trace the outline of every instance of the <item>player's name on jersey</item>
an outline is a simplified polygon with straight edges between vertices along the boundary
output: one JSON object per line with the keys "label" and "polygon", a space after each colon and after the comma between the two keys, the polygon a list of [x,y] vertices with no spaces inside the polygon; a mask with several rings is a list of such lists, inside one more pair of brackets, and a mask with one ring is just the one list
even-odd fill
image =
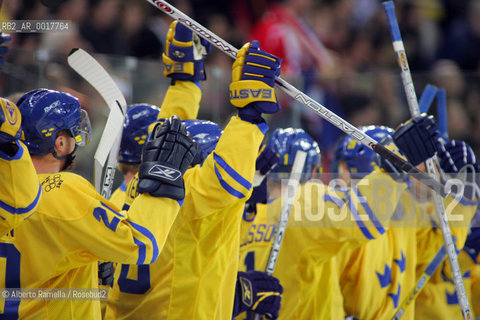
{"label": "player's name on jersey", "polygon": [[240,246],[242,247],[253,242],[262,242],[269,243],[272,239],[275,233],[276,224],[252,224],[248,230],[248,234],[244,238]]}
{"label": "player's name on jersey", "polygon": [[61,300],[76,300],[80,301],[95,300],[104,301],[108,300],[108,289],[102,288],[0,288],[0,296],[6,301],[31,300],[42,300],[46,301]]}

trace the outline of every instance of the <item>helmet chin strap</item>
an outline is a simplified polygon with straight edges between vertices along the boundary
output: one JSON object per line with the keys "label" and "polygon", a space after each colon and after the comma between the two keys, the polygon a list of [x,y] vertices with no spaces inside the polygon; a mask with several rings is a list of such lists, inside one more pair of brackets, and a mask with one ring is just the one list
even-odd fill
{"label": "helmet chin strap", "polygon": [[61,160],[66,160],[65,164],[64,165],[61,169],[60,171],[67,171],[73,169],[75,156],[74,154],[77,148],[77,146],[76,144],[74,150],[70,153],[64,156],[58,156],[55,150],[52,154],[56,159]]}

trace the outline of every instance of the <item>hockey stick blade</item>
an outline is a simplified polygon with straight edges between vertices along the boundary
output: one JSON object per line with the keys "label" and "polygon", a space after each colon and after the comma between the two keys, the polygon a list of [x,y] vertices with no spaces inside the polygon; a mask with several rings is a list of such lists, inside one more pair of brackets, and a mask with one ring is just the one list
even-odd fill
{"label": "hockey stick blade", "polygon": [[[114,172],[116,165],[116,158],[120,146],[121,138],[123,127],[124,115],[119,107],[115,107],[110,110],[109,116],[96,151],[94,156],[96,168],[95,169],[95,188],[101,192],[102,196],[109,195],[111,192]],[[103,180],[96,178],[102,176],[102,172],[105,167],[105,174]],[[108,165],[104,167],[108,158]],[[110,188],[110,190],[106,190],[106,188]]]}
{"label": "hockey stick blade", "polygon": [[82,49],[76,48],[69,53],[69,55],[67,59],[69,66],[73,69],[95,88],[107,104],[110,110],[116,105],[117,100],[124,113],[127,105],[126,101],[121,91],[111,77],[106,71],[92,56]]}
{"label": "hockey stick blade", "polygon": [[[71,51],[67,59],[69,65],[81,76],[96,90],[106,103],[110,110],[106,125],[94,157],[95,161],[95,167],[94,171],[95,179],[95,187],[97,191],[108,198],[111,193],[112,185],[116,166],[117,156],[120,144],[124,118],[127,104],[123,95],[111,77],[105,70],[93,57],[83,50],[76,48]],[[108,158],[108,162],[103,179],[101,178]]]}

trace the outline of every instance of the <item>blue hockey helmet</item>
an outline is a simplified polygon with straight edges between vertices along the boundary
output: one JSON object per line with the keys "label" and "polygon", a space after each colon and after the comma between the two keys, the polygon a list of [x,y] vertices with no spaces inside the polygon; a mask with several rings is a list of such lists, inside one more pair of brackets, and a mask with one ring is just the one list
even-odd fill
{"label": "blue hockey helmet", "polygon": [[22,115],[22,128],[24,132],[24,140],[31,154],[35,154],[42,155],[51,153],[55,154],[55,142],[58,132],[65,130],[75,139],[77,145],[84,146],[88,144],[90,140],[91,127],[87,112],[81,108],[80,104],[77,98],[67,93],[53,90],[43,89],[36,89],[26,93],[18,100],[17,105]]}
{"label": "blue hockey helmet", "polygon": [[[357,179],[362,178],[374,170],[374,166],[379,163],[375,152],[351,136],[347,136],[338,144],[331,167],[332,172],[338,173],[340,162],[344,161],[349,171],[352,178]],[[385,138],[393,134],[394,130],[385,126],[375,126],[366,126],[358,128],[376,141],[379,142]]]}
{"label": "blue hockey helmet", "polygon": [[141,156],[143,147],[148,137],[148,129],[151,124],[157,121],[157,118],[161,108],[151,104],[132,104],[127,107],[123,128],[121,144],[118,156],[118,161],[128,163],[141,163]]}
{"label": "blue hockey helmet", "polygon": [[183,123],[185,124],[186,128],[191,135],[193,139],[198,145],[198,149],[197,153],[192,162],[192,166],[194,165],[203,163],[206,158],[215,148],[223,132],[222,128],[217,124],[213,122],[205,120],[184,120]]}
{"label": "blue hockey helmet", "polygon": [[305,151],[307,155],[303,171],[302,180],[309,180],[314,168],[320,169],[321,165],[321,155],[318,143],[311,138],[303,129],[286,128],[284,129],[276,129],[271,136],[267,144],[267,146],[279,157],[279,163],[271,172],[290,172],[297,152],[299,150]]}

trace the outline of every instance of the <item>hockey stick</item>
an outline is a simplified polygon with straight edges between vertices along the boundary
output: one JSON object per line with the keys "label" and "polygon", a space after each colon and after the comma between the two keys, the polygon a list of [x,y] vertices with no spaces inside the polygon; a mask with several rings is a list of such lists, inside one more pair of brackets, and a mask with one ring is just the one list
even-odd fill
{"label": "hockey stick", "polygon": [[446,94],[446,89],[440,89],[433,85],[428,84],[424,90],[421,97],[419,101],[419,105],[420,113],[426,113],[430,108],[432,103],[435,98],[437,99],[437,119],[439,130],[441,134],[444,138],[448,138],[447,121],[447,117]]}
{"label": "hockey stick", "polygon": [[[276,79],[276,85],[289,96],[312,110],[326,120],[347,134],[353,137],[391,163],[405,172],[411,174],[423,184],[445,197],[446,197],[445,186],[418,169],[382,145],[380,144],[357,128],[305,94],[278,76]],[[211,43],[223,52],[235,59],[237,53],[237,49],[171,5],[167,2],[162,0],[146,0],[154,6],[178,21]]]}
{"label": "hockey stick", "polygon": [[439,89],[435,86],[430,84],[427,84],[420,98],[418,103],[419,105],[420,113],[424,113],[428,112],[429,108],[430,108],[432,103],[436,96]]}
{"label": "hockey stick", "polygon": [[[68,64],[81,76],[92,85],[108,105],[110,112],[100,141],[94,157],[95,161],[95,188],[104,198],[109,199],[113,188],[113,181],[116,168],[118,152],[120,145],[124,119],[127,103],[120,90],[111,77],[105,70],[93,57],[83,50],[78,48],[72,50],[68,57]],[[105,171],[102,180],[102,173],[105,166]]]}
{"label": "hockey stick", "polygon": [[[391,0],[383,3],[384,10],[385,10],[392,38],[392,42],[394,50],[398,57],[401,70],[402,81],[404,86],[411,115],[416,117],[420,113],[417,99],[404,47],[395,13],[394,3]],[[433,194],[434,203],[438,216],[451,267],[458,296],[464,319],[472,319],[472,316],[460,269],[457,255],[450,228],[447,219],[446,211],[441,197],[436,193]],[[434,167],[435,156],[431,159],[427,160],[426,165],[428,173],[433,179],[437,180],[437,176]]]}
{"label": "hockey stick", "polygon": [[414,301],[433,274],[438,268],[444,259],[447,253],[444,245],[443,245],[436,254],[433,259],[428,265],[422,274],[416,285],[410,293],[404,300],[392,319],[397,320],[401,318],[405,312],[412,301]]}
{"label": "hockey stick", "polygon": [[[286,229],[290,213],[295,197],[296,192],[305,164],[307,153],[298,149],[295,158],[287,185],[286,191],[284,195],[280,216],[273,240],[272,246],[267,263],[265,271],[269,275],[273,275],[274,270],[276,265]],[[262,316],[253,312],[251,319],[261,320]]]}
{"label": "hockey stick", "polygon": [[447,113],[446,93],[446,89],[440,89],[437,93],[437,113],[439,130],[443,137],[446,138],[448,137]]}

